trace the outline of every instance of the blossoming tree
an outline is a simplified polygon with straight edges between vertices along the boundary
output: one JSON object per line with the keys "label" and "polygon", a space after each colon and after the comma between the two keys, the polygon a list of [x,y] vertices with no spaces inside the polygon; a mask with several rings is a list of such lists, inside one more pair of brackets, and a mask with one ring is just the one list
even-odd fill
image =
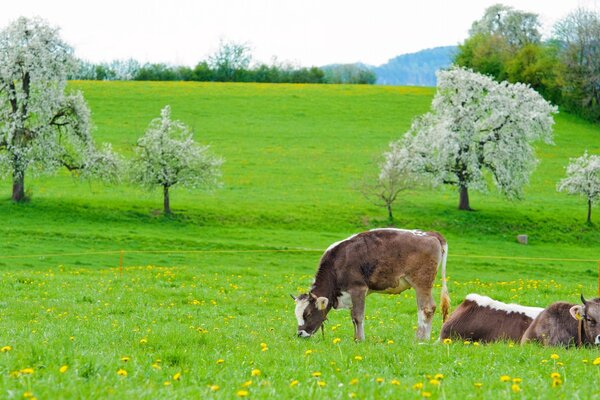
{"label": "blossoming tree", "polygon": [[169,191],[171,187],[178,185],[189,188],[210,188],[218,185],[221,172],[222,160],[208,152],[209,147],[198,145],[193,139],[193,135],[189,128],[181,122],[171,120],[170,106],[165,106],[161,112],[161,117],[152,120],[149,127],[144,136],[138,140],[131,166],[132,181],[149,189],[159,186],[163,188],[163,205],[165,214],[171,214]]}
{"label": "blossoming tree", "polygon": [[67,75],[76,67],[73,51],[58,35],[58,29],[51,27],[41,19],[20,18],[0,32],[0,177],[11,176],[13,184],[12,199],[17,202],[25,200],[25,173],[50,173],[61,167],[90,176],[100,175],[107,178],[116,176],[118,160],[109,147],[99,151],[95,148],[90,131],[90,112],[80,92],[66,94]]}
{"label": "blossoming tree", "polygon": [[584,155],[578,158],[571,159],[570,163],[566,168],[566,173],[567,177],[561,180],[557,186],[557,191],[565,191],[570,194],[579,194],[586,198],[588,206],[587,223],[591,225],[591,220],[592,204],[600,199],[600,156],[596,155],[588,155],[586,151]]}
{"label": "blossoming tree", "polygon": [[454,67],[438,73],[438,88],[431,105],[431,111],[415,119],[410,129],[398,143],[397,149],[408,152],[412,171],[434,184],[447,184],[457,186],[460,195],[459,210],[471,210],[468,189],[487,191],[488,187],[485,171],[489,171],[497,189],[508,198],[522,198],[523,188],[529,181],[529,177],[537,162],[532,144],[536,139],[552,144],[553,115],[558,110],[536,92],[525,84],[498,83],[488,77],[463,68]]}

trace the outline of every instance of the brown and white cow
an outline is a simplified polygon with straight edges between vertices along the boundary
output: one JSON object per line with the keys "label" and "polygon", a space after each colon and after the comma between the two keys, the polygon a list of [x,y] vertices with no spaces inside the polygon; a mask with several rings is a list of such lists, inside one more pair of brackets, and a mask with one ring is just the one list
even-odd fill
{"label": "brown and white cow", "polygon": [[548,346],[577,346],[594,344],[600,346],[600,298],[596,298],[588,301],[581,295],[582,305],[578,305],[564,302],[556,302],[547,307],[533,322],[524,334],[521,343],[525,343],[529,341],[536,341]]}
{"label": "brown and white cow", "polygon": [[440,335],[441,340],[448,338],[459,338],[465,340],[484,342],[489,342],[501,340],[509,340],[519,343],[523,335],[532,322],[544,309],[536,307],[528,307],[516,304],[507,304],[493,299],[489,297],[476,294],[469,294],[461,304],[454,311],[443,325]]}
{"label": "brown and white cow", "polygon": [[417,339],[430,339],[432,320],[436,307],[432,294],[432,288],[440,263],[442,278],[441,306],[444,321],[450,307],[446,281],[446,265],[448,246],[442,235],[436,232],[383,228],[360,233],[333,244],[322,255],[314,283],[309,292],[294,298],[296,305],[295,312],[298,322],[297,334],[301,337],[310,337],[321,327],[330,309],[350,308],[355,329],[354,340],[364,340],[364,321],[365,299],[368,294],[373,293],[397,294],[411,287],[415,288],[418,310],[418,320]]}

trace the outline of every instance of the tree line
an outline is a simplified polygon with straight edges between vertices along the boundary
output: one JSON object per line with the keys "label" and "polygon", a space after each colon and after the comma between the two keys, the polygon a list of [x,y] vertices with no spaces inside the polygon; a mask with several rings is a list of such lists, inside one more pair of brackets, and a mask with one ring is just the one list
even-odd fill
{"label": "tree line", "polygon": [[79,60],[78,67],[68,78],[79,80],[127,80],[150,81],[197,81],[220,82],[294,83],[374,84],[376,80],[376,74],[366,66],[359,64],[340,64],[324,67],[301,67],[286,63],[279,63],[275,61],[271,64],[261,63],[253,64],[251,50],[248,45],[232,42],[221,42],[217,51],[205,60],[201,61],[193,68],[185,66],[176,66],[163,63],[148,63],[142,64],[135,60],[116,60],[109,63],[95,63]]}
{"label": "tree line", "polygon": [[497,4],[488,8],[481,19],[474,22],[469,32],[469,36],[460,46],[454,61],[458,65],[491,76],[498,81],[518,82],[527,83],[545,98],[565,110],[595,122],[600,122],[600,16],[597,12],[581,8],[572,12],[557,22],[553,27],[551,36],[545,40],[541,39],[539,15],[522,11],[503,5]]}

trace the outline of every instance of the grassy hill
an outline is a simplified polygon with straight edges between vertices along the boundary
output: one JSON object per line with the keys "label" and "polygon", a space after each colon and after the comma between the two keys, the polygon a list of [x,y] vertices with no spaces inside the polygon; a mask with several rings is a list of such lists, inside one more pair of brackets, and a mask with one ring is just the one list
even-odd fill
{"label": "grassy hill", "polygon": [[[133,144],[164,105],[171,104],[173,117],[193,126],[197,139],[225,158],[223,188],[212,193],[172,191],[173,217],[162,217],[160,190],[150,193],[127,185],[113,186],[82,182],[68,175],[25,179],[32,201],[21,205],[9,202],[10,181],[2,181],[0,238],[0,330],[1,346],[12,346],[0,359],[0,394],[21,397],[26,390],[41,398],[86,397],[186,398],[199,396],[234,397],[242,389],[254,397],[345,397],[354,392],[360,397],[420,397],[424,392],[440,398],[511,397],[510,387],[498,379],[503,374],[523,378],[523,395],[534,397],[553,395],[548,375],[556,369],[565,377],[562,396],[585,396],[595,391],[591,361],[598,355],[592,349],[569,352],[532,347],[509,349],[505,343],[482,349],[457,343],[449,347],[413,345],[416,311],[413,291],[394,297],[370,295],[367,305],[367,343],[351,344],[352,326],[346,312],[332,313],[326,338],[300,342],[292,336],[296,325],[289,295],[308,288],[323,248],[353,233],[385,224],[385,210],[369,205],[352,185],[376,168],[372,161],[407,130],[413,117],[427,111],[434,91],[430,88],[367,86],[117,82],[71,82],[70,87],[82,90],[91,108],[98,142],[111,142],[117,151],[130,156]],[[440,230],[449,240],[449,284],[454,306],[467,292],[481,292],[504,301],[543,306],[558,299],[576,301],[581,290],[591,298],[595,292],[600,228],[585,226],[585,201],[554,191],[570,157],[600,152],[600,128],[562,113],[556,117],[555,146],[538,145],[539,164],[523,202],[508,202],[496,193],[472,194],[471,203],[478,211],[469,213],[457,211],[458,195],[453,189],[416,190],[403,194],[395,209],[399,227]],[[123,277],[117,268],[119,253],[76,255],[70,253],[116,251],[126,249]],[[443,385],[430,384],[427,375],[445,374]],[[530,245],[517,245],[515,235],[528,233]],[[548,359],[552,352],[560,352],[562,366]],[[339,347],[331,345],[334,336],[344,338]],[[262,375],[251,377],[251,369],[261,369]],[[360,380],[358,387],[348,384],[353,377]],[[61,365],[70,366],[66,374],[58,372]],[[118,369],[128,370],[128,378],[116,373]],[[436,316],[434,336],[442,324]],[[588,261],[546,260],[538,259],[583,259]],[[36,373],[18,372],[32,366]],[[473,383],[484,383],[482,389],[473,389]],[[412,387],[422,381],[424,389]]]}

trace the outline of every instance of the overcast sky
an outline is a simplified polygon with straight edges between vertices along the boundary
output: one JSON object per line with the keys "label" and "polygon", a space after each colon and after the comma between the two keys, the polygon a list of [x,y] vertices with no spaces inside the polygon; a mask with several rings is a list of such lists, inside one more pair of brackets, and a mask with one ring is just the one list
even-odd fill
{"label": "overcast sky", "polygon": [[19,16],[38,16],[61,28],[62,37],[74,47],[78,57],[95,62],[133,58],[143,62],[160,62],[192,66],[215,51],[221,39],[250,44],[254,60],[271,63],[273,57],[305,66],[358,62],[379,65],[398,55],[438,46],[458,44],[466,38],[472,22],[482,16],[486,7],[499,2],[526,11],[538,13],[547,33],[554,22],[579,6],[583,6],[598,10],[599,0],[397,0],[164,0],[102,0],[98,1],[46,0],[17,0],[3,2],[0,14],[0,26],[4,27]]}

